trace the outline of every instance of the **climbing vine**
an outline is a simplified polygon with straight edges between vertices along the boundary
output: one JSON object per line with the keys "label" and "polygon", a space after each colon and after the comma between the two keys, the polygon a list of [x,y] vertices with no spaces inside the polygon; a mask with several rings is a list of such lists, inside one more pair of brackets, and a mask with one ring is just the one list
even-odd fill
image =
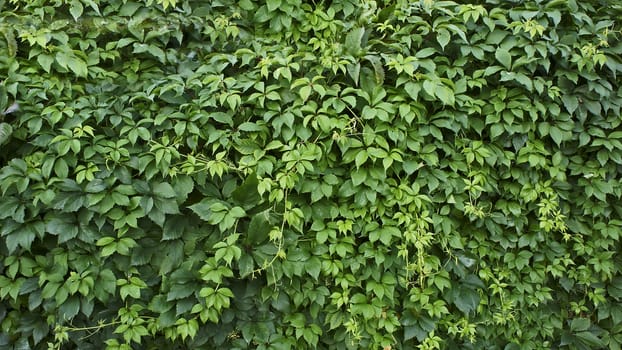
{"label": "climbing vine", "polygon": [[619,349],[622,343],[621,176],[622,168],[621,5],[608,1],[540,0],[513,1],[251,0],[10,0],[0,2],[0,345],[7,349],[426,349]]}

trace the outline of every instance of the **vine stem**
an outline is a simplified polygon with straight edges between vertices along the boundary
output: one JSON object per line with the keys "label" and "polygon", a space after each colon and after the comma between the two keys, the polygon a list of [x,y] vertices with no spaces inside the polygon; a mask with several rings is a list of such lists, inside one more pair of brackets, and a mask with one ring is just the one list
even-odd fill
{"label": "vine stem", "polygon": [[81,327],[65,326],[58,326],[64,331],[69,331],[73,332],[82,331],[91,331],[95,330],[96,331],[102,328],[119,324],[122,322],[115,320],[107,323],[98,323],[98,325],[94,326]]}
{"label": "vine stem", "polygon": [[279,256],[281,251],[282,251],[284,240],[283,236],[283,232],[285,227],[285,215],[287,212],[287,203],[289,190],[284,190],[284,201],[283,218],[281,222],[280,233],[281,231],[281,236],[278,241],[277,248],[277,252],[270,261],[266,263],[260,268],[253,270],[253,274],[262,272],[271,266],[276,261]]}

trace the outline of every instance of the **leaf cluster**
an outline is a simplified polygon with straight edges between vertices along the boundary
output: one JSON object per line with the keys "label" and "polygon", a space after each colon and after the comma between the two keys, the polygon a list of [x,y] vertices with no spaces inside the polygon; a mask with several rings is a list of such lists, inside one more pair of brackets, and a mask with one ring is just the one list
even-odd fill
{"label": "leaf cluster", "polygon": [[541,1],[351,0],[335,1],[253,0],[12,0],[0,2],[0,328],[0,347],[8,349],[359,349],[620,349],[622,342],[622,258],[619,253],[622,230],[622,163],[621,6],[613,2],[566,0]]}

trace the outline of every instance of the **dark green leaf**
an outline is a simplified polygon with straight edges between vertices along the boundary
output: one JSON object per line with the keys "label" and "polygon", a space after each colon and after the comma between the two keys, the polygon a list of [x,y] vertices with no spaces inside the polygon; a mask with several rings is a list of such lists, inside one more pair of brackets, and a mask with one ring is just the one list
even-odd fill
{"label": "dark green leaf", "polygon": [[153,192],[156,196],[164,198],[174,198],[178,195],[177,194],[173,188],[169,183],[161,182],[163,183],[157,183],[153,185]]}
{"label": "dark green leaf", "polygon": [[235,203],[242,206],[247,209],[251,208],[258,204],[261,200],[261,196],[259,195],[258,188],[259,181],[258,180],[256,174],[253,173],[248,176],[241,185],[236,188],[232,193],[231,196]]}
{"label": "dark green leaf", "polygon": [[9,141],[10,138],[12,133],[13,133],[13,129],[10,124],[6,123],[2,122],[4,123],[0,123],[0,145],[2,145]]}

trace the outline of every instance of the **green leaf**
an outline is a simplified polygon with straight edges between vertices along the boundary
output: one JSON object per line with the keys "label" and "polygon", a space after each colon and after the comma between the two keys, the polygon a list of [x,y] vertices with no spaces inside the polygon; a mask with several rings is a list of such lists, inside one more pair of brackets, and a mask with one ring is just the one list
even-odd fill
{"label": "green leaf", "polygon": [[380,58],[378,56],[374,55],[364,55],[365,59],[371,63],[374,73],[375,82],[378,86],[379,85],[383,84],[385,79],[385,74],[382,62]]}
{"label": "green leaf", "polygon": [[54,217],[46,222],[46,231],[51,234],[58,236],[58,242],[62,243],[74,238],[78,235],[79,231],[79,226],[68,217]]}
{"label": "green leaf", "polygon": [[246,216],[246,213],[244,209],[238,206],[236,206],[232,208],[231,209],[228,214],[235,218],[240,218]]}
{"label": "green leaf", "polygon": [[53,56],[42,53],[37,56],[37,61],[46,72],[50,73],[51,69],[51,66],[54,61],[54,57]]}
{"label": "green leaf", "polygon": [[96,243],[97,246],[104,246],[108,245],[116,240],[114,237],[107,236],[99,239]]}
{"label": "green leaf", "polygon": [[425,80],[423,83],[423,88],[426,93],[430,96],[433,97],[437,95],[435,93],[436,89],[436,84],[434,81],[430,80]]}
{"label": "green leaf", "polygon": [[608,288],[608,294],[618,300],[622,300],[622,277],[618,277],[614,278],[611,284]]}
{"label": "green leaf", "polygon": [[66,320],[70,320],[74,318],[78,313],[80,309],[80,298],[77,296],[70,296],[59,308],[59,313],[62,319]]}
{"label": "green leaf", "polygon": [[429,57],[433,55],[437,52],[437,50],[431,47],[426,47],[416,52],[415,57],[420,59]]}
{"label": "green leaf", "polygon": [[388,226],[386,226],[381,228],[374,230],[370,233],[370,242],[375,242],[379,240],[386,246],[390,246],[393,236],[399,237],[400,233],[399,228]]}
{"label": "green leaf", "polygon": [[54,164],[54,171],[56,175],[60,178],[65,178],[69,175],[69,170],[67,162],[63,158],[59,158]]}
{"label": "green leaf", "polygon": [[244,278],[252,274],[255,268],[254,260],[253,259],[252,255],[248,254],[243,254],[240,258],[238,262],[239,271],[241,279],[242,278]]}
{"label": "green leaf", "polygon": [[456,307],[461,311],[466,314],[468,314],[475,310],[479,304],[480,298],[478,292],[470,288],[458,285],[450,290],[449,295],[450,298]]}
{"label": "green leaf", "polygon": [[163,198],[174,198],[178,195],[177,194],[173,188],[169,183],[161,182],[163,183],[156,183],[153,187],[153,193],[157,196]]}
{"label": "green leaf", "polygon": [[121,299],[125,301],[128,296],[129,296],[135,299],[139,299],[140,297],[140,289],[138,286],[131,284],[127,284],[120,287],[120,291],[119,292]]}
{"label": "green leaf", "polygon": [[88,74],[88,70],[86,62],[74,56],[69,56],[66,62],[69,69],[75,74],[80,77],[86,77]]}
{"label": "green leaf", "polygon": [[3,83],[0,83],[0,115],[6,114],[5,110],[7,109],[8,105],[8,95],[6,87]]}
{"label": "green leaf", "polygon": [[107,188],[107,184],[103,181],[100,179],[96,179],[92,181],[91,181],[87,184],[85,188],[85,192],[90,193],[100,193],[104,192]]}
{"label": "green leaf", "polygon": [[410,82],[405,85],[405,90],[410,97],[414,100],[418,100],[418,96],[421,89],[421,84],[417,84],[412,82]]}
{"label": "green leaf", "polygon": [[601,348],[606,347],[607,344],[601,339],[592,333],[588,331],[583,331],[585,332],[580,332],[573,334],[584,343],[592,348]]}
{"label": "green leaf", "polygon": [[231,197],[235,203],[243,207],[247,210],[257,205],[262,199],[258,191],[258,187],[259,183],[256,173],[250,173],[246,178],[243,183],[239,186],[231,193]]}
{"label": "green leaf", "polygon": [[350,107],[355,107],[356,105],[356,97],[352,96],[344,96],[343,95],[342,100],[350,105]]}
{"label": "green leaf", "polygon": [[6,237],[5,243],[8,249],[11,254],[16,251],[19,246],[26,250],[30,250],[32,244],[35,238],[35,231],[28,229],[24,228],[15,231]]}
{"label": "green leaf", "polygon": [[125,2],[120,8],[118,11],[118,15],[123,17],[127,16],[128,17],[134,15],[137,10],[143,6],[144,5],[138,2]]}
{"label": "green leaf", "polygon": [[232,116],[228,114],[223,112],[217,112],[210,114],[210,117],[219,122],[225,124],[230,125],[228,126],[233,127],[233,121]]}
{"label": "green leaf", "polygon": [[3,35],[3,36],[6,41],[7,52],[9,57],[15,57],[18,49],[18,45],[15,36],[14,30],[9,26],[2,28],[4,29],[0,31]]}
{"label": "green leaf", "polygon": [[307,272],[310,275],[316,280],[318,279],[321,271],[321,268],[322,264],[320,259],[316,257],[311,257],[305,264],[305,268]]}
{"label": "green leaf", "polygon": [[494,139],[504,133],[505,129],[503,125],[499,123],[495,123],[497,124],[493,124],[490,128],[490,134],[492,139]]}
{"label": "green leaf", "polygon": [[368,154],[366,150],[361,150],[356,154],[355,161],[356,167],[358,168],[366,162],[368,158]]}
{"label": "green leaf", "polygon": [[184,284],[176,284],[171,287],[170,291],[166,294],[167,296],[166,300],[169,301],[177,300],[185,298],[193,294],[195,291],[191,286]]}
{"label": "green leaf", "polygon": [[282,0],[267,0],[266,2],[268,10],[271,12],[272,12],[279,8],[281,5]]}
{"label": "green leaf", "polygon": [[450,41],[451,40],[451,36],[449,32],[445,29],[439,29],[436,37],[439,44],[441,47],[443,51],[447,45]]}
{"label": "green leaf", "polygon": [[187,225],[187,218],[183,216],[177,215],[169,216],[171,215],[167,216],[163,227],[162,236],[162,240],[174,240],[182,237],[186,229]]}
{"label": "green leaf", "polygon": [[267,210],[256,214],[252,216],[248,227],[248,231],[246,237],[246,242],[253,244],[258,244],[263,242],[267,240],[271,227],[269,220],[269,216],[270,210]]}
{"label": "green leaf", "polygon": [[247,11],[250,11],[254,9],[254,5],[253,5],[252,1],[248,0],[242,0],[238,3],[240,7],[241,8]]}
{"label": "green leaf", "polygon": [[529,251],[523,250],[522,249],[516,257],[516,258],[514,262],[516,265],[517,269],[521,270],[525,267],[529,265],[530,258],[534,255]]}
{"label": "green leaf", "polygon": [[307,85],[303,86],[302,86],[299,91],[300,96],[304,102],[305,101],[309,98],[309,97],[312,91],[312,87]]}
{"label": "green leaf", "polygon": [[[355,85],[358,85],[359,80],[360,76],[360,71],[361,65],[358,61],[357,63],[347,65],[347,71],[349,75],[352,79],[354,81]],[[352,96],[348,96],[346,97],[350,97]]]}
{"label": "green leaf", "polygon": [[83,11],[83,7],[82,3],[78,0],[73,0],[70,2],[70,6],[69,11],[76,22],[81,15],[82,15]]}
{"label": "green leaf", "polygon": [[511,66],[512,60],[511,56],[508,50],[502,48],[498,48],[495,53],[495,58],[508,70],[510,70]]}
{"label": "green leaf", "polygon": [[96,283],[97,288],[94,289],[95,295],[99,300],[107,300],[108,296],[114,294],[116,287],[116,278],[113,272],[108,269],[103,269],[99,274]]}
{"label": "green leaf", "polygon": [[2,122],[1,124],[0,122],[0,145],[2,145],[8,142],[13,132],[13,129],[10,124]]}
{"label": "green leaf", "polygon": [[568,112],[568,113],[572,114],[577,110],[579,103],[578,99],[576,96],[570,95],[563,95],[562,97],[562,101],[564,106]]}
{"label": "green leaf", "polygon": [[562,131],[558,128],[554,126],[553,126],[549,129],[549,133],[554,142],[559,146],[563,140],[563,138]]}
{"label": "green leaf", "polygon": [[580,331],[584,331],[588,330],[591,324],[590,320],[586,318],[574,318],[572,321],[570,326],[571,330],[576,332]]}
{"label": "green leaf", "polygon": [[203,220],[205,221],[209,221],[212,213],[210,208],[214,204],[215,200],[208,198],[206,198],[201,201],[202,202],[196,203],[188,207],[190,209],[196,214]]}
{"label": "green leaf", "polygon": [[352,181],[354,186],[358,186],[364,182],[367,178],[367,170],[363,168],[358,168],[360,169],[355,169],[351,174]]}
{"label": "green leaf", "polygon": [[264,130],[265,129],[261,126],[255,123],[249,122],[244,122],[238,126],[238,129],[242,131],[253,132],[260,132]]}
{"label": "green leaf", "polygon": [[356,55],[361,50],[362,44],[363,35],[365,34],[365,28],[359,27],[351,30],[346,36],[345,43],[345,47],[348,53]]}
{"label": "green leaf", "polygon": [[451,89],[444,85],[437,85],[435,90],[435,94],[441,101],[445,105],[454,105],[455,101],[454,93]]}

